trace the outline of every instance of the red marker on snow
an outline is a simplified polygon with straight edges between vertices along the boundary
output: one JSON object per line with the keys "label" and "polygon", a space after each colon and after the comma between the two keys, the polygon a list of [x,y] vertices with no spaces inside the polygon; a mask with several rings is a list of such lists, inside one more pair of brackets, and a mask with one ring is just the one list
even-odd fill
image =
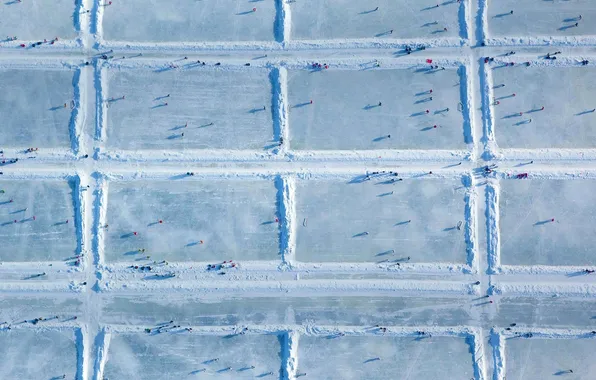
{"label": "red marker on snow", "polygon": [[432,63],[432,59],[426,59],[426,63],[430,63],[428,64]]}

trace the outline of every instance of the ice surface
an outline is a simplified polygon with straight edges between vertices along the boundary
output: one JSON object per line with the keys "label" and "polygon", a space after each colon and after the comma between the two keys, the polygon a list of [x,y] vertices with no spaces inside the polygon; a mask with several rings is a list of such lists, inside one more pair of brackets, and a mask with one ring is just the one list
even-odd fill
{"label": "ice surface", "polygon": [[[576,18],[581,14],[584,20],[590,20],[596,18],[596,11],[592,0],[559,1],[531,0],[520,1],[516,0],[502,0],[498,1],[488,1],[488,21],[490,37],[514,36],[519,37],[544,36],[553,36],[560,37],[567,36],[590,35],[596,35],[596,24],[589,21],[582,21]],[[578,27],[573,26],[576,22],[580,23]],[[510,14],[511,9],[515,12]]]}
{"label": "ice surface", "polygon": [[[289,4],[292,20],[291,38],[299,40],[324,40],[344,38],[352,39],[363,38],[381,38],[385,39],[406,38],[436,38],[459,37],[460,33],[458,18],[460,4],[454,0],[439,2],[440,6],[436,8],[437,2],[433,0],[379,0],[372,2],[365,0],[310,0],[302,1],[298,0]],[[375,11],[376,6],[380,9]],[[393,29],[393,33],[388,32]]]}
{"label": "ice surface", "polygon": [[[105,97],[109,105],[107,113],[107,143],[109,148],[126,149],[168,149],[173,150],[196,149],[254,149],[261,150],[271,145],[274,133],[272,118],[272,90],[269,70],[254,69],[231,71],[195,66],[194,70],[108,70],[109,90]],[[186,60],[176,64],[189,64]]]}
{"label": "ice surface", "polygon": [[[457,106],[462,100],[461,89],[466,80],[463,69],[431,70],[421,66],[408,69],[331,70],[316,71],[290,70],[288,74],[289,120],[292,149],[335,150],[364,149],[463,149],[469,140],[469,127],[464,128],[463,117]],[[372,68],[372,62],[364,67]]]}
{"label": "ice surface", "polygon": [[[173,3],[169,2],[164,6],[164,0],[129,0],[125,2],[114,1],[112,5],[104,8],[103,30],[105,40],[119,40],[135,42],[170,42],[193,41],[273,41],[276,11],[276,2],[272,0],[263,1],[239,0],[180,0]],[[134,28],[129,22],[134,19]],[[253,7],[258,10],[253,12]]]}
{"label": "ice surface", "polygon": [[[299,340],[298,365],[298,373],[306,373],[307,378],[313,378],[323,380],[340,379],[347,380],[403,379],[437,379],[454,378],[467,379],[473,376],[472,356],[464,338],[448,337],[432,337],[428,338],[373,336],[345,336],[332,339],[325,337],[302,336]],[[432,365],[424,364],[432,361]]]}
{"label": "ice surface", "polygon": [[596,212],[592,206],[596,195],[596,182],[592,180],[576,180],[534,179],[530,180],[501,180],[500,213],[501,253],[501,263],[512,265],[590,265],[596,258],[593,248],[596,243],[596,237],[593,233],[593,222],[596,217]]}
{"label": "ice surface", "polygon": [[496,68],[492,70],[494,85],[506,84],[505,87],[494,89],[494,96],[501,104],[494,106],[496,141],[501,148],[524,148],[528,149],[547,148],[596,148],[596,131],[593,127],[596,117],[596,113],[586,112],[595,108],[592,95],[596,89],[596,67],[535,67],[519,64],[514,66]]}
{"label": "ice surface", "polygon": [[[298,181],[296,190],[297,228],[296,257],[298,261],[315,262],[343,261],[352,262],[364,262],[399,259],[411,256],[411,262],[451,262],[464,263],[466,259],[465,221],[464,217],[466,188],[461,181],[437,179],[406,179],[400,182],[390,182],[400,177],[388,176],[368,181],[310,180]],[[462,220],[462,230],[456,230],[457,222]]]}
{"label": "ice surface", "polygon": [[0,197],[0,242],[0,260],[8,262],[47,261],[62,260],[77,253],[76,226],[74,218],[74,200],[77,196],[74,181],[48,181],[44,180],[36,181],[12,181],[2,180],[0,184],[0,189],[5,191]]}
{"label": "ice surface", "polygon": [[77,348],[75,342],[75,333],[71,330],[60,331],[44,330],[30,330],[20,329],[18,330],[8,330],[0,331],[0,372],[5,379],[48,379],[55,380],[62,379],[64,374],[69,379],[74,379],[77,372]]}
{"label": "ice surface", "polygon": [[72,39],[76,37],[78,33],[75,28],[78,24],[78,16],[79,9],[76,5],[80,0],[75,1],[71,0],[31,1],[6,0],[2,2],[0,17],[0,36],[4,37],[7,36],[11,37],[15,36],[20,40],[50,40],[56,37],[63,39]]}
{"label": "ice surface", "polygon": [[[201,261],[238,259],[245,260],[276,260],[279,252],[279,224],[274,220],[277,216],[276,205],[277,190],[273,181],[259,180],[204,180],[195,181],[142,181],[110,183],[107,217],[108,229],[106,241],[106,261],[130,261],[150,254],[154,260],[185,261]],[[138,253],[140,248],[146,248],[148,252]]]}
{"label": "ice surface", "polygon": [[[512,337],[506,340],[506,379],[512,380],[556,378],[560,377],[566,379],[588,380],[593,379],[596,372],[596,339],[538,339],[532,338],[528,339]],[[574,373],[566,373],[570,368]]]}
{"label": "ice surface", "polygon": [[45,149],[50,148],[70,148],[70,128],[72,115],[71,102],[74,98],[74,86],[78,86],[78,72],[66,70],[38,69],[25,69],[5,68],[0,70],[0,81],[4,90],[0,93],[0,114],[2,114],[2,133],[0,133],[0,147],[15,147],[19,148],[40,147]]}
{"label": "ice surface", "polygon": [[279,336],[275,335],[249,335],[203,336],[185,332],[184,333],[134,334],[111,335],[108,358],[105,369],[104,378],[139,380],[152,379],[206,379],[251,379],[270,372],[275,373],[268,378],[279,378],[281,362]]}
{"label": "ice surface", "polygon": [[416,297],[372,296],[313,296],[314,294],[293,297],[279,296],[257,296],[253,293],[240,293],[235,295],[227,295],[208,298],[195,296],[170,295],[166,297],[147,294],[137,295],[120,295],[106,300],[103,309],[103,318],[106,323],[121,323],[124,319],[128,324],[149,325],[161,320],[168,321],[174,319],[182,323],[207,326],[224,326],[248,324],[266,325],[273,324],[372,326],[377,324],[392,325],[462,326],[471,323],[470,304],[468,300],[447,298],[438,296]]}

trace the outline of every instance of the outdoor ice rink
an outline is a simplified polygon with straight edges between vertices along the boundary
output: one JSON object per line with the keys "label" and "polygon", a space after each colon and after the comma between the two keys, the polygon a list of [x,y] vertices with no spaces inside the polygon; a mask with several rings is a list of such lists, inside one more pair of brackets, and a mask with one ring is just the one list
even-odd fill
{"label": "outdoor ice rink", "polygon": [[0,379],[26,380],[267,379],[289,380],[491,380],[596,379],[596,126],[596,3],[588,0],[285,0],[5,0],[0,7],[0,251]]}

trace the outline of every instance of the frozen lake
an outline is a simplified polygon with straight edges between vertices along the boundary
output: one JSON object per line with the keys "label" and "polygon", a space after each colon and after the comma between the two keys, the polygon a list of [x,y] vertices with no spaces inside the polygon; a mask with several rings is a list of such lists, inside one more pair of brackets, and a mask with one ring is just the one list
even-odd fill
{"label": "frozen lake", "polygon": [[592,180],[577,180],[534,179],[530,180],[504,180],[500,182],[501,189],[500,204],[501,260],[502,264],[515,265],[590,265],[596,258],[593,249],[596,239],[592,233],[592,223],[596,215],[592,206],[596,191],[596,182]]}
{"label": "frozen lake", "polygon": [[[395,182],[399,177],[388,175],[375,178],[369,181],[351,183],[351,180],[306,180],[297,182],[296,203],[298,224],[297,229],[296,257],[298,261],[314,262],[373,262],[411,258],[410,262],[443,262],[466,263],[465,216],[465,200],[466,188],[461,181],[430,179],[407,179]],[[459,221],[463,223],[460,231],[456,228]]]}
{"label": "frozen lake", "polygon": [[596,89],[596,68],[592,66],[588,67],[533,67],[519,64],[512,67],[494,68],[492,72],[494,85],[506,84],[505,87],[493,89],[494,98],[501,103],[494,107],[496,141],[501,148],[520,148],[527,149],[550,148],[596,148],[596,132],[593,127],[596,117],[596,113],[588,112],[595,107],[591,95]]}
{"label": "frozen lake", "polygon": [[[107,215],[108,230],[106,234],[106,261],[132,261],[136,258],[151,255],[154,260],[183,261],[264,260],[275,260],[279,254],[279,225],[275,220],[277,216],[276,203],[277,191],[273,181],[259,180],[231,180],[214,179],[195,181],[153,181],[113,182],[109,184],[109,193]],[[139,253],[144,248],[148,251]]]}
{"label": "frozen lake", "polygon": [[366,70],[324,70],[320,72],[303,70],[290,70],[288,74],[289,119],[291,147],[298,150],[342,150],[399,149],[464,149],[470,140],[469,126],[464,125],[464,117],[457,104],[466,100],[462,98],[462,87],[465,82],[464,68],[428,71],[426,67],[421,66],[408,69],[373,69],[371,62]]}
{"label": "frozen lake", "polygon": [[237,70],[231,71],[195,66],[195,69],[181,70],[108,70],[108,90],[105,97],[109,107],[107,111],[107,148],[112,149],[132,150],[147,149],[185,150],[190,149],[251,149],[262,150],[277,145],[273,143],[271,71],[263,69]]}
{"label": "frozen lake", "polygon": [[294,1],[289,4],[292,20],[292,38],[300,40],[360,39],[365,38],[391,39],[402,38],[438,38],[459,37],[461,32],[458,17],[461,5],[454,0],[445,1],[437,3],[431,0],[379,0],[372,3],[365,0],[318,0]]}
{"label": "frozen lake", "polygon": [[78,84],[79,72],[66,70],[23,69],[0,69],[0,80],[3,85],[4,91],[0,92],[0,109],[4,126],[0,135],[0,146],[26,149],[31,147],[44,149],[53,148],[61,148],[66,149],[71,147],[71,126],[74,122],[71,107],[71,101],[75,100],[75,88]]}
{"label": "frozen lake", "polygon": [[[317,379],[328,380],[340,378],[348,380],[399,379],[419,378],[424,379],[444,379],[445,374],[465,379],[473,376],[472,358],[464,338],[440,337],[423,338],[409,337],[363,336],[348,336],[332,339],[325,337],[302,336],[299,342],[298,364],[299,368],[298,372],[306,372],[307,378],[312,377]],[[433,361],[433,365],[418,365],[428,361]]]}
{"label": "frozen lake", "polygon": [[155,335],[142,333],[134,334],[115,334],[110,337],[109,354],[104,373],[104,378],[123,378],[139,380],[156,378],[165,379],[191,379],[202,378],[231,380],[236,379],[254,379],[273,371],[274,375],[268,375],[270,379],[279,378],[281,362],[279,337],[274,335],[210,336],[203,336],[186,332],[186,334],[173,334],[163,333]]}
{"label": "frozen lake", "polygon": [[[276,2],[271,0],[263,1],[239,0],[205,0],[201,1],[189,0],[179,0],[165,8],[160,0],[129,0],[125,3],[115,1],[111,6],[104,7],[103,24],[103,37],[107,40],[141,42],[226,41],[274,41]],[[129,27],[131,18],[136,20],[134,28]]]}
{"label": "frozen lake", "polygon": [[5,191],[0,194],[0,239],[2,243],[0,250],[0,260],[8,262],[55,261],[60,261],[77,254],[77,247],[75,209],[74,199],[78,196],[74,181],[11,181],[1,180],[0,189]]}
{"label": "frozen lake", "polygon": [[[577,16],[582,15],[583,20],[595,19],[596,13],[592,1],[588,0],[558,1],[530,0],[521,1],[511,0],[502,0],[497,2],[488,1],[488,15],[489,37],[498,37],[512,36],[519,37],[550,36],[559,37],[589,35],[596,35],[596,27],[594,23],[580,20]],[[575,28],[576,22],[580,24]],[[513,15],[509,12],[513,10]]]}

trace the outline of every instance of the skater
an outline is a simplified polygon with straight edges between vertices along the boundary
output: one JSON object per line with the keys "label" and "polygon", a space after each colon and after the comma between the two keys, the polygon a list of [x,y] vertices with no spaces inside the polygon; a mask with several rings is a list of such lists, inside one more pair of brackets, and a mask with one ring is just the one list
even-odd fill
{"label": "skater", "polygon": [[588,274],[594,273],[595,271],[596,270],[585,269],[585,273]]}
{"label": "skater", "polygon": [[382,102],[379,102],[378,105],[379,107],[382,106]]}
{"label": "skater", "polygon": [[373,10],[375,11],[378,11],[379,7],[377,7]]}

